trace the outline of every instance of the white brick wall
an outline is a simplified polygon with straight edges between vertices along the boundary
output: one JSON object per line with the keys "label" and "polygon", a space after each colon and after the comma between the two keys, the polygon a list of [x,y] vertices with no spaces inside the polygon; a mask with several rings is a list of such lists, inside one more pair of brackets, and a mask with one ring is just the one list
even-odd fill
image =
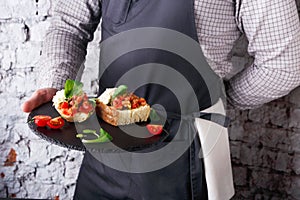
{"label": "white brick wall", "polygon": [[[58,195],[60,199],[72,199],[75,187],[75,183],[83,156],[82,152],[67,149],[54,145],[42,140],[30,131],[26,123],[27,119],[27,115],[21,112],[20,106],[32,93],[36,89],[37,68],[36,64],[40,55],[43,39],[49,26],[51,19],[51,10],[57,1],[53,0],[39,0],[37,4],[35,0],[2,0],[0,3],[0,111],[1,109],[0,121],[0,197],[37,198],[53,198]],[[93,94],[97,89],[97,70],[96,72],[99,54],[99,45],[100,35],[98,30],[93,43],[89,44],[86,67],[83,77],[83,82],[86,83],[85,89],[89,94]],[[15,149],[17,156],[16,163],[12,166],[3,166],[11,149]],[[30,31],[26,33],[26,28]]]}

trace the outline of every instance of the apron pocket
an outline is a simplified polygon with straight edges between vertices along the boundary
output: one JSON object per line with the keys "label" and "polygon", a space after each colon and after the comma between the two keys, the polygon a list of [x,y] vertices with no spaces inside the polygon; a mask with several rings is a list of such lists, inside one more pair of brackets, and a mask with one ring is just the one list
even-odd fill
{"label": "apron pocket", "polygon": [[104,8],[105,13],[104,13],[103,17],[108,19],[112,22],[116,24],[121,24],[125,22],[126,21],[129,10],[131,3],[132,0],[109,0],[105,1],[107,2],[103,1],[103,6],[105,7],[106,5],[106,9]]}

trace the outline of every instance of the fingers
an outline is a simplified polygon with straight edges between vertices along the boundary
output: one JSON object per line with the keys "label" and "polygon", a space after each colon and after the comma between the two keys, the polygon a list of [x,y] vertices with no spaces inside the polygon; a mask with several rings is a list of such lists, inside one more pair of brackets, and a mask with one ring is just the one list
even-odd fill
{"label": "fingers", "polygon": [[52,99],[55,94],[57,90],[58,89],[52,88],[43,88],[45,89],[40,89],[34,92],[32,96],[28,100],[24,102],[21,108],[22,108],[23,112],[27,112],[26,113],[30,112],[34,109],[42,104],[52,100]]}

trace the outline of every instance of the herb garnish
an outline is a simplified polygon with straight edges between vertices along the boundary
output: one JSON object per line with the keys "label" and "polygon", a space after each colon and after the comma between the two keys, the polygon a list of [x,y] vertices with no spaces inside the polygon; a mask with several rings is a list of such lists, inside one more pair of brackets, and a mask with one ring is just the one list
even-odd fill
{"label": "herb garnish", "polygon": [[83,90],[82,91],[83,86],[83,83],[78,81],[67,79],[69,80],[66,80],[65,84],[64,93],[66,98],[68,99],[75,95],[79,95],[82,94]]}

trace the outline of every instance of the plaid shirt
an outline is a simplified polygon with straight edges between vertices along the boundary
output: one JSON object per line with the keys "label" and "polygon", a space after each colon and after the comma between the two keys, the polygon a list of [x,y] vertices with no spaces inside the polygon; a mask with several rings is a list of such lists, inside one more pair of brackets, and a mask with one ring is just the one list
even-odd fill
{"label": "plaid shirt", "polygon": [[[207,60],[214,71],[222,78],[227,81],[227,96],[230,102],[237,107],[243,109],[253,108],[287,94],[300,84],[300,25],[295,0],[237,0],[236,4],[233,0],[194,0],[195,20],[200,45]],[[85,59],[87,43],[93,39],[93,34],[99,24],[101,16],[101,0],[61,0],[54,11],[54,16],[43,46],[43,54],[39,63],[41,71],[40,87],[52,87],[61,89],[67,78],[75,79],[79,68]],[[250,63],[247,67],[242,66],[233,66],[232,57],[232,50],[234,43],[245,34],[249,42],[247,50],[250,56],[254,58],[254,62]]]}

